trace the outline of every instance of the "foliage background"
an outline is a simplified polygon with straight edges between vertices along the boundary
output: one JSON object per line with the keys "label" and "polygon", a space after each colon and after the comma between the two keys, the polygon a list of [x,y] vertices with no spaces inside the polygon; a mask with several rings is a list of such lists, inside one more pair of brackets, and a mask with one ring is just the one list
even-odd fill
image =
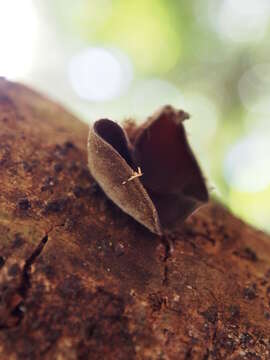
{"label": "foliage background", "polygon": [[212,194],[233,210],[239,216],[262,229],[270,231],[270,20],[270,0],[75,0],[0,0],[0,75],[29,84],[57,99],[87,122],[104,116],[119,121],[127,117],[134,117],[140,122],[161,106],[169,103],[190,112],[192,119],[185,123],[190,140],[212,187]]}

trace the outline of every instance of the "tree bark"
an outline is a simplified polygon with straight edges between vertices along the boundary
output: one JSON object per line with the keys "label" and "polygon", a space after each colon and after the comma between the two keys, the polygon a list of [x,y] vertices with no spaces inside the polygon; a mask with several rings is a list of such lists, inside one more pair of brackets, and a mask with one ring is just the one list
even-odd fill
{"label": "tree bark", "polygon": [[88,171],[86,146],[88,127],[58,105],[24,86],[0,79],[0,260],[0,359],[181,359],[270,359],[270,237],[252,228],[235,217],[220,205],[211,203],[200,210],[183,224],[179,223],[174,232],[162,238],[155,236],[124,213],[108,200],[93,180]]}

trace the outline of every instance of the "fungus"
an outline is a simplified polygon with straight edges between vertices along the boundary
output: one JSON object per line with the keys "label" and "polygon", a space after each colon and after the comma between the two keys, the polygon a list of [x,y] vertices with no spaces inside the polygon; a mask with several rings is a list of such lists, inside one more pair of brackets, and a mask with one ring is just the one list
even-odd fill
{"label": "fungus", "polygon": [[181,110],[177,111],[170,106],[166,106],[135,130],[131,142],[126,132],[116,122],[106,119],[97,120],[90,128],[88,142],[88,164],[91,174],[109,198],[124,211],[155,234],[162,235],[164,231],[172,229],[176,221],[183,221],[197,209],[208,201],[208,192],[204,177],[188,143],[183,123],[184,120],[189,118],[188,114]]}

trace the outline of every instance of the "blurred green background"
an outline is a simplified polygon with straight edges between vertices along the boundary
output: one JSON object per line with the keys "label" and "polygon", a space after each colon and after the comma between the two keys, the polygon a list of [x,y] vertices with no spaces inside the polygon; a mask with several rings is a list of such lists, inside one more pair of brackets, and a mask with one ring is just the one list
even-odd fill
{"label": "blurred green background", "polygon": [[139,122],[163,105],[170,104],[190,112],[192,117],[186,124],[189,138],[211,186],[213,195],[224,203],[237,215],[261,229],[270,231],[270,0],[72,0],[0,0],[0,75],[23,82],[38,89],[61,102],[88,123],[100,117],[107,117],[119,121],[133,116]]}

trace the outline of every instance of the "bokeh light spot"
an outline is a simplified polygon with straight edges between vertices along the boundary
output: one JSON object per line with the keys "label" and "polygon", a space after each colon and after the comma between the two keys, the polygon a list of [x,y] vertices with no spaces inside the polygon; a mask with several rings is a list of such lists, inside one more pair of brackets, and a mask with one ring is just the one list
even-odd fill
{"label": "bokeh light spot", "polygon": [[83,50],[72,58],[69,67],[69,76],[72,87],[79,97],[91,101],[103,101],[113,99],[122,94],[127,88],[133,76],[132,66],[128,58],[122,53],[115,50],[98,47],[93,47]]}
{"label": "bokeh light spot", "polygon": [[223,0],[219,9],[216,20],[216,26],[219,33],[223,36],[233,41],[240,42],[250,42],[260,40],[264,35],[267,29],[270,12],[270,4],[269,0]]}
{"label": "bokeh light spot", "polygon": [[270,184],[270,146],[269,137],[264,134],[252,134],[241,140],[230,149],[226,157],[224,165],[224,172],[225,178],[231,187],[241,192],[257,192],[266,189]]}
{"label": "bokeh light spot", "polygon": [[13,79],[17,79],[26,75],[31,69],[34,55],[38,32],[38,23],[37,16],[33,2],[30,0],[0,0],[0,47],[1,51],[0,60],[0,75]]}
{"label": "bokeh light spot", "polygon": [[249,111],[266,115],[270,115],[270,63],[266,63],[262,64],[258,64],[254,66],[246,72],[244,74],[241,78],[239,82],[238,87],[240,97],[243,104]]}

